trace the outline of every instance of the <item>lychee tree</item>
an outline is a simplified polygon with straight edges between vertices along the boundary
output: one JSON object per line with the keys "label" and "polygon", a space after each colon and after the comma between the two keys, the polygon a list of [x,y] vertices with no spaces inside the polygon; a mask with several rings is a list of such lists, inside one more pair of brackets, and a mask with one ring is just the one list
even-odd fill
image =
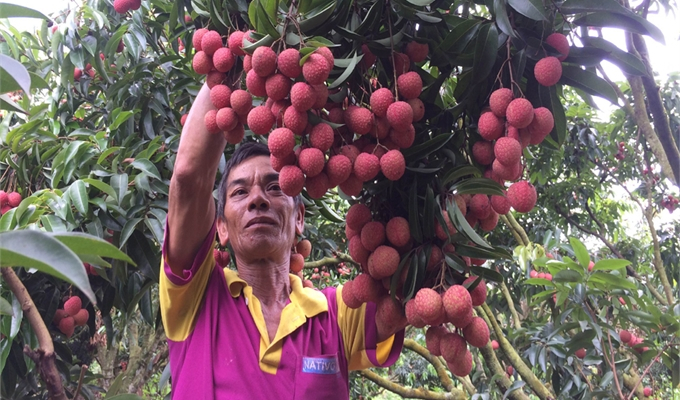
{"label": "lychee tree", "polygon": [[[632,100],[624,103],[649,144],[646,156],[674,183],[677,148],[652,103],[649,115],[639,111],[640,93],[652,94],[648,61],[638,41],[629,55],[585,28],[614,26],[663,41],[659,30],[644,19],[646,7],[633,11],[610,0],[596,4],[575,0],[544,5],[539,1],[497,1],[484,5],[446,1],[209,1],[143,3],[117,0],[112,3],[88,2],[43,25],[37,37],[5,29],[3,48],[33,73],[34,96],[18,102],[29,114],[7,113],[2,121],[2,186],[24,196],[18,208],[34,206],[35,213],[3,211],[2,229],[42,228],[47,231],[80,231],[108,240],[130,256],[128,262],[105,259],[85,260],[97,304],[84,304],[92,314],[87,328],[71,328],[66,304],[78,289],[42,275],[18,271],[33,297],[46,302],[38,307],[45,321],[51,321],[57,343],[94,343],[86,352],[56,346],[62,371],[75,364],[88,364],[94,352],[101,377],[78,367],[63,375],[69,392],[92,396],[100,384],[112,395],[124,389],[140,393],[143,382],[166,367],[155,294],[169,179],[180,133],[193,97],[204,81],[210,86],[214,110],[198,117],[226,148],[225,157],[243,140],[267,142],[284,191],[292,196],[302,192],[308,219],[307,237],[315,243],[311,252],[301,239],[298,252],[306,261],[308,285],[345,282],[343,298],[354,307],[374,300],[385,322],[409,321],[407,349],[430,363],[450,399],[475,393],[507,393],[512,398],[590,397],[597,392],[623,396],[622,390],[642,390],[643,366],[677,358],[665,344],[653,362],[643,351],[634,368],[619,365],[624,359],[592,344],[613,321],[577,312],[578,302],[563,302],[584,288],[602,311],[621,290],[627,290],[626,304],[643,301],[621,273],[623,261],[603,260],[590,271],[579,242],[554,235],[543,247],[563,246],[565,256],[549,262],[514,216],[549,209],[549,203],[533,209],[540,197],[560,196],[547,185],[544,169],[580,129],[565,110],[576,92],[585,103],[595,95],[618,103],[620,89],[595,73],[600,61],[607,59],[631,76]],[[36,369],[18,353],[3,370],[3,396],[20,398],[41,389],[17,385]],[[406,397],[439,398],[437,391],[391,383],[379,372],[361,371],[361,376]],[[591,325],[568,323],[558,332],[561,342],[538,346],[531,339],[550,332],[537,328],[551,309],[551,325],[578,315]],[[581,379],[581,366],[572,353],[601,359],[602,379]],[[7,350],[29,341],[17,334],[0,339]],[[532,303],[541,315],[519,318],[518,307]],[[216,260],[229,264],[228,249],[215,249]],[[526,265],[529,260],[544,270],[534,278]],[[623,321],[646,329],[650,326],[629,317]],[[606,336],[608,346],[630,343]],[[158,362],[135,375],[148,358]],[[495,354],[490,337],[502,350]],[[528,230],[536,241],[544,235]]]}

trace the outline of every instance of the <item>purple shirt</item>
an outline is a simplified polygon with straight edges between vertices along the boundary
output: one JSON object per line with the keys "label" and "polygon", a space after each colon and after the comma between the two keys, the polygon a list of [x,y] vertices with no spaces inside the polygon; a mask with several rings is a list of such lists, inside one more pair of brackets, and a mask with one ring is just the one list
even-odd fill
{"label": "purple shirt", "polygon": [[403,343],[403,330],[381,343],[377,343],[377,330],[375,326],[375,303],[368,303],[357,309],[350,309],[342,301],[341,288],[327,288],[322,291],[304,287],[298,276],[290,275],[292,293],[282,313],[276,337],[270,342],[259,301],[252,293],[252,288],[233,271],[216,266],[212,251],[216,228],[214,224],[190,268],[184,271],[184,276],[175,276],[165,261],[166,248],[164,244],[160,292],[160,300],[164,326],[168,339],[173,399],[349,399],[348,370],[390,366],[398,359]]}

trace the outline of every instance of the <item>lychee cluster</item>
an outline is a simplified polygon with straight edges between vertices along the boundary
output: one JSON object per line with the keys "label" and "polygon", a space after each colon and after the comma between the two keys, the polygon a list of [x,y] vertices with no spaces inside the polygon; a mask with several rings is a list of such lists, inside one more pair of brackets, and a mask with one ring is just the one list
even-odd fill
{"label": "lychee cluster", "polygon": [[4,215],[8,211],[16,207],[21,203],[22,199],[21,195],[17,192],[13,192],[7,193],[0,189],[0,214]]}
{"label": "lychee cluster", "polygon": [[53,322],[63,334],[70,338],[73,334],[76,326],[84,326],[87,322],[89,318],[89,312],[85,309],[82,308],[82,300],[77,296],[70,296],[64,303],[63,308],[57,309],[53,318]]}
{"label": "lychee cluster", "polygon": [[541,272],[532,269],[530,272],[530,278],[547,279],[548,281],[552,281],[553,277],[550,273],[546,272]]}
{"label": "lychee cluster", "polygon": [[619,336],[622,342],[628,346],[632,348],[638,353],[641,354],[650,349],[646,346],[641,346],[644,340],[643,338],[638,337],[626,330],[619,331]]}

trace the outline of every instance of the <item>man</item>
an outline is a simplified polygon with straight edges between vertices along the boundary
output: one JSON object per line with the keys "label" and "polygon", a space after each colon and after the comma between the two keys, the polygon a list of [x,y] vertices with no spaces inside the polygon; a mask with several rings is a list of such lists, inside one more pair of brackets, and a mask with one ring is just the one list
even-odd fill
{"label": "man", "polygon": [[[179,399],[344,399],[349,397],[348,370],[391,365],[399,356],[403,340],[403,326],[397,333],[375,322],[375,304],[371,303],[353,311],[342,302],[341,289],[330,288],[320,291],[303,287],[299,277],[289,274],[290,256],[296,235],[302,233],[304,225],[304,208],[300,201],[284,194],[278,184],[278,174],[271,166],[266,145],[242,144],[227,163],[219,189],[217,214],[212,194],[219,161],[225,146],[223,136],[207,133],[202,117],[213,107],[209,98],[209,88],[204,85],[195,100],[183,130],[170,187],[169,205],[161,270],[160,295],[164,327],[168,338],[173,397]],[[216,266],[212,250],[216,231],[222,245],[229,243],[234,253],[237,272]]]}

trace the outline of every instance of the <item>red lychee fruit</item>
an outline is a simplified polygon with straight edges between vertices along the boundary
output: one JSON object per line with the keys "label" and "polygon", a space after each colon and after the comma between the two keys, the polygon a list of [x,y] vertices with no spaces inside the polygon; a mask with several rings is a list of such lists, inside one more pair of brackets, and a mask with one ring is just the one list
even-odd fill
{"label": "red lychee fruit", "polygon": [[371,253],[362,246],[361,241],[360,235],[356,235],[349,240],[348,250],[351,257],[355,261],[363,266],[367,266],[368,258]]}
{"label": "red lychee fruit", "polygon": [[210,110],[205,114],[204,119],[204,123],[208,132],[212,134],[216,134],[220,132],[221,131],[216,121],[217,110]]}
{"label": "red lychee fruit", "polygon": [[305,185],[307,193],[312,199],[319,199],[323,197],[328,190],[329,186],[328,178],[325,173],[322,172],[318,174],[313,176],[307,176],[306,178]]}
{"label": "red lychee fruit", "polygon": [[53,318],[53,323],[58,326],[59,322],[64,318],[68,316],[68,315],[65,310],[61,309],[57,309]]}
{"label": "red lychee fruit", "polygon": [[493,350],[497,350],[499,348],[499,344],[498,341],[494,340],[493,341],[492,339],[491,344]]}
{"label": "red lychee fruit", "polygon": [[363,56],[360,62],[361,66],[365,69],[367,69],[374,65],[377,58],[370,50],[366,44],[362,44],[361,48],[362,50]]}
{"label": "red lychee fruit", "polygon": [[400,129],[413,123],[413,110],[409,104],[403,101],[398,101],[389,105],[387,109],[386,116],[389,123],[392,128]]}
{"label": "red lychee fruit", "polygon": [[273,155],[270,155],[270,160],[272,167],[275,171],[280,172],[283,167],[287,165],[295,165],[297,161],[296,155],[292,152],[283,157],[277,157]]}
{"label": "red lychee fruit", "polygon": [[534,110],[534,118],[531,124],[526,128],[529,135],[529,143],[533,145],[540,144],[544,139],[552,130],[554,126],[554,117],[550,110],[544,107],[539,107]]}
{"label": "red lychee fruit", "polygon": [[238,116],[230,107],[226,107],[218,110],[216,116],[216,122],[220,130],[225,131],[229,131],[233,130],[238,122]]}
{"label": "red lychee fruit", "polygon": [[324,152],[329,150],[333,144],[334,138],[334,134],[332,129],[329,124],[323,123],[319,123],[313,127],[310,133],[309,139],[312,146]]}
{"label": "red lychee fruit", "polygon": [[300,55],[299,51],[293,48],[289,48],[281,52],[278,56],[277,62],[279,71],[284,75],[289,78],[294,79],[298,77],[302,72],[302,68],[299,64],[300,59]]}
{"label": "red lychee fruit", "polygon": [[482,165],[490,165],[493,161],[495,157],[494,154],[494,147],[493,143],[488,141],[483,140],[481,141],[477,141],[473,146],[472,151],[473,159],[478,163]]}
{"label": "red lychee fruit", "polygon": [[187,23],[187,24],[192,22],[192,18],[191,15],[185,15],[184,18],[185,23]]}
{"label": "red lychee fruit", "polygon": [[371,276],[365,273],[357,275],[354,279],[354,292],[357,299],[363,303],[368,302],[375,302],[379,300],[383,291],[381,283],[372,278]]}
{"label": "red lychee fruit", "polygon": [[506,110],[506,116],[508,123],[517,128],[520,129],[527,127],[532,121],[534,117],[534,108],[529,100],[522,98],[518,98],[511,101]]}
{"label": "red lychee fruit", "polygon": [[414,298],[416,311],[425,324],[430,325],[439,320],[444,312],[441,295],[431,288],[421,288],[416,294]]}
{"label": "red lychee fruit", "polygon": [[522,166],[521,161],[512,166],[507,166],[501,163],[496,159],[492,164],[492,174],[491,178],[497,181],[502,184],[504,180],[512,181],[517,180],[521,176],[522,170]]}
{"label": "red lychee fruit", "polygon": [[371,94],[370,101],[371,110],[376,116],[381,117],[385,117],[387,112],[388,107],[394,102],[394,96],[390,90],[386,88],[380,88],[375,91]]}
{"label": "red lychee fruit", "polygon": [[472,321],[463,329],[463,335],[466,341],[472,346],[479,348],[484,347],[489,341],[489,335],[490,337],[489,329],[486,323],[483,318],[477,317],[473,317]]}
{"label": "red lychee fruit", "polygon": [[316,53],[311,54],[302,67],[302,74],[307,83],[314,85],[322,84],[329,76],[331,69],[326,58],[323,55]]}
{"label": "red lychee fruit", "polygon": [[441,356],[441,350],[440,343],[441,345],[441,340],[449,331],[443,326],[432,326],[427,329],[425,339],[426,343],[426,347],[431,354],[435,356]]}
{"label": "red lychee fruit", "polygon": [[133,0],[114,0],[114,9],[117,13],[122,14],[123,14],[132,9],[133,5],[136,2]]}
{"label": "red lychee fruit", "polygon": [[290,271],[295,274],[296,274],[301,271],[304,267],[304,258],[301,254],[295,253],[290,255]]}
{"label": "red lychee fruit", "polygon": [[229,131],[223,131],[223,136],[227,143],[235,145],[240,143],[243,139],[245,135],[245,130],[244,125],[239,122],[235,127],[235,128]]}
{"label": "red lychee fruit", "polygon": [[265,89],[267,97],[275,101],[281,100],[288,96],[291,91],[291,80],[285,76],[281,74],[273,74],[266,79],[265,84]]}
{"label": "red lychee fruit", "polygon": [[402,129],[391,128],[389,132],[388,139],[390,140],[400,148],[408,148],[414,143],[415,137],[415,127],[411,124]]}
{"label": "red lychee fruit", "polygon": [[420,316],[417,312],[414,299],[410,299],[405,305],[405,312],[408,324],[416,328],[422,328],[426,325],[424,321],[420,318]]}
{"label": "red lychee fruit", "polygon": [[394,217],[387,222],[386,229],[385,228],[387,240],[395,247],[399,248],[407,245],[411,237],[410,230],[409,221],[402,217]]}
{"label": "red lychee fruit", "polygon": [[285,111],[291,104],[286,100],[279,100],[272,103],[271,108],[271,113],[275,116],[277,127],[283,127],[283,119]]}
{"label": "red lychee fruit", "polygon": [[490,201],[492,209],[498,214],[505,215],[510,211],[511,206],[506,196],[492,195]]}
{"label": "red lychee fruit", "polygon": [[82,302],[79,296],[72,296],[66,300],[64,304],[64,309],[66,313],[70,316],[75,316],[78,312],[82,307]]}
{"label": "red lychee fruit", "polygon": [[348,157],[353,164],[356,159],[357,157],[360,153],[359,149],[356,146],[352,145],[346,145],[341,147],[340,152],[342,154]]}
{"label": "red lychee fruit", "polygon": [[228,46],[232,53],[236,56],[245,56],[246,54],[242,49],[245,32],[239,31],[233,31],[228,38]]}
{"label": "red lychee fruit", "polygon": [[418,98],[413,98],[415,99],[409,99],[407,102],[411,107],[413,111],[413,122],[415,122],[419,121],[424,117],[425,111],[424,105],[422,101]]}
{"label": "red lychee fruit", "polygon": [[312,107],[314,109],[322,109],[326,105],[328,98],[329,91],[327,86],[324,83],[319,85],[311,85],[314,91],[315,97],[315,101]]}
{"label": "red lychee fruit", "polygon": [[258,106],[250,110],[247,117],[247,122],[248,126],[253,133],[259,135],[263,135],[268,134],[275,122],[275,118],[271,112],[270,109],[265,106]]}
{"label": "red lychee fruit", "polygon": [[503,119],[499,118],[492,112],[484,112],[480,117],[478,121],[478,130],[481,136],[487,141],[492,141],[497,139],[503,135],[505,125]]}
{"label": "red lychee fruit", "polygon": [[466,349],[459,359],[455,362],[447,362],[447,365],[452,374],[457,376],[462,377],[466,376],[470,374],[472,370],[472,356],[470,351]]}
{"label": "red lychee fruit", "polygon": [[284,126],[288,128],[296,134],[300,135],[304,132],[308,122],[308,117],[307,112],[298,111],[295,107],[287,107],[284,113],[283,118],[283,122]]}
{"label": "red lychee fruit", "polygon": [[348,210],[346,216],[346,224],[352,229],[356,231],[361,231],[364,225],[372,220],[371,212],[369,208],[365,205],[361,203],[358,203],[351,206]]}
{"label": "red lychee fruit", "polygon": [[489,105],[492,112],[498,117],[503,119],[506,115],[506,110],[510,102],[513,100],[514,96],[512,90],[507,88],[501,88],[494,91],[491,95],[489,99]]}
{"label": "red lychee fruit", "polygon": [[501,137],[496,142],[494,146],[494,154],[496,159],[501,163],[507,166],[513,166],[520,162],[522,154],[522,149],[521,145],[517,140],[507,137]]}
{"label": "red lychee fruit", "polygon": [[380,161],[377,156],[372,154],[366,153],[360,153],[357,157],[354,163],[353,171],[357,178],[363,181],[367,181],[371,180],[377,176],[381,169],[380,165]]}
{"label": "red lychee fruit", "polygon": [[[367,260],[367,264],[370,275],[376,279],[380,279],[388,277],[395,273],[400,263],[400,256],[396,249],[392,247],[384,245],[380,245],[370,255]],[[362,237],[365,228],[362,230]]]}
{"label": "red lychee fruit", "polygon": [[246,74],[246,86],[248,91],[253,95],[257,97],[266,97],[266,78],[259,75],[253,69]]}
{"label": "red lychee fruit", "polygon": [[252,56],[248,54],[246,54],[243,59],[243,70],[246,74],[250,71],[252,70]]}
{"label": "red lychee fruit", "polygon": [[409,58],[409,59],[415,63],[418,63],[424,61],[429,53],[429,47],[427,43],[419,43],[415,41],[412,41],[407,44],[405,49],[405,53]]}
{"label": "red lychee fruit", "polygon": [[207,86],[211,89],[215,86],[223,83],[226,76],[225,74],[218,71],[209,71],[206,77],[206,82]]}
{"label": "red lychee fruit", "polygon": [[294,165],[287,165],[282,167],[279,176],[279,182],[282,192],[289,196],[294,197],[300,194],[305,183],[305,178],[301,169]]}
{"label": "red lychee fruit", "polygon": [[290,95],[291,103],[295,109],[301,112],[304,112],[312,108],[314,104],[316,99],[314,90],[309,84],[302,82],[296,82],[290,90]]}
{"label": "red lychee fruit", "polygon": [[287,128],[277,128],[270,133],[268,139],[268,147],[272,155],[282,158],[293,152],[295,145],[295,137],[293,132]]}
{"label": "red lychee fruit", "polygon": [[423,85],[421,77],[419,76],[417,72],[412,71],[403,74],[398,77],[397,82],[397,88],[399,95],[406,99],[413,99],[419,97],[422,91],[422,87]]}
{"label": "red lychee fruit", "polygon": [[537,195],[535,187],[530,183],[526,181],[520,181],[512,184],[507,190],[507,197],[511,205],[517,212],[526,213],[532,210],[536,203]]}
{"label": "red lychee fruit", "polygon": [[312,247],[311,241],[304,239],[302,240],[296,244],[296,251],[301,254],[304,258],[308,258],[311,253]]}
{"label": "red lychee fruit", "polygon": [[648,397],[652,396],[653,392],[653,389],[650,387],[645,387],[643,391],[644,396]]}
{"label": "red lychee fruit", "polygon": [[252,95],[246,91],[238,89],[238,90],[233,91],[230,97],[231,108],[240,116],[246,116],[252,108]]}
{"label": "red lychee fruit", "polygon": [[253,52],[252,57],[252,68],[255,73],[261,77],[265,78],[274,73],[276,68],[277,56],[275,52],[269,47],[264,46],[260,46]]}
{"label": "red lychee fruit", "polygon": [[325,158],[324,153],[320,150],[313,147],[303,149],[300,153],[298,161],[300,168],[305,174],[308,178],[316,176],[322,172],[325,164]]}
{"label": "red lychee fruit", "polygon": [[343,301],[348,307],[352,309],[356,309],[360,307],[363,303],[356,298],[354,286],[354,282],[355,281],[351,280],[344,283],[339,289],[337,289],[341,291],[341,296]]}
{"label": "red lychee fruit", "polygon": [[192,63],[193,68],[196,73],[205,75],[209,73],[213,69],[213,65],[211,57],[202,51],[198,51],[194,56]]}
{"label": "red lychee fruit", "polygon": [[75,81],[79,81],[82,76],[82,72],[83,73],[81,69],[76,67],[75,69],[74,67],[74,79]]}
{"label": "red lychee fruit", "polygon": [[632,336],[630,332],[626,330],[621,330],[619,333],[620,338],[623,343],[630,343],[632,338]]}
{"label": "red lychee fruit", "polygon": [[210,98],[212,103],[215,107],[219,109],[231,106],[231,99],[232,91],[228,86],[219,84],[221,85],[215,85],[210,91]]}
{"label": "red lychee fruit", "polygon": [[[474,306],[479,306],[483,304],[486,300],[487,295],[487,291],[486,282],[482,279],[479,283],[473,290],[469,291],[470,293],[472,304]],[[472,276],[468,278],[462,283],[465,285],[470,285],[478,278]]]}
{"label": "red lychee fruit", "polygon": [[78,326],[85,326],[89,318],[89,314],[88,310],[84,309],[80,309],[73,317],[75,325]]}
{"label": "red lychee fruit", "polygon": [[397,77],[409,71],[410,69],[410,58],[405,54],[396,52],[394,54],[393,52],[394,66]]}
{"label": "red lychee fruit", "polygon": [[[507,137],[517,140],[521,144],[522,148],[526,148],[530,144],[531,138],[529,131],[528,132],[529,127],[520,130],[511,125],[508,125],[507,130]],[[533,124],[536,120],[536,115],[532,123]]]}
{"label": "red lychee fruit", "polygon": [[391,298],[388,294],[387,296],[381,296],[376,305],[376,322],[380,323],[382,326],[394,331],[402,329],[407,323],[407,321],[403,307],[399,302]]}
{"label": "red lychee fruit", "polygon": [[10,192],[7,196],[7,204],[11,207],[18,207],[20,204],[22,200],[22,196],[17,192]]}
{"label": "red lychee fruit", "polygon": [[488,217],[491,211],[491,207],[488,196],[484,194],[475,194],[471,199],[469,205],[470,211],[479,219],[484,219]]}
{"label": "red lychee fruit", "polygon": [[332,188],[346,181],[349,177],[352,172],[352,162],[344,155],[339,154],[337,155],[331,156],[327,163],[326,168],[326,173],[329,179],[329,184]]}
{"label": "red lychee fruit", "polygon": [[589,263],[588,267],[588,271],[591,272],[593,271],[595,264],[592,260]]}
{"label": "red lychee fruit", "polygon": [[447,317],[452,324],[459,328],[463,328],[471,322],[473,316],[472,311],[472,299],[467,289],[461,285],[453,285],[443,294],[442,298]]}
{"label": "red lychee fruit", "polygon": [[585,348],[581,348],[577,350],[576,350],[574,354],[580,359],[584,359],[586,355],[586,350]]}
{"label": "red lychee fruit", "polygon": [[405,160],[403,154],[398,150],[391,150],[386,153],[380,159],[380,164],[381,170],[385,177],[389,180],[395,181],[399,179],[404,175],[405,171]]}
{"label": "red lychee fruit", "polygon": [[544,86],[553,86],[559,81],[562,75],[562,66],[560,60],[556,57],[549,56],[542,59],[537,62],[534,68],[534,76],[539,83]]}
{"label": "red lychee fruit", "polygon": [[443,335],[440,341],[440,351],[442,355],[447,362],[455,362],[459,361],[464,352],[467,351],[467,345],[465,339],[457,333],[451,332]]}
{"label": "red lychee fruit", "polygon": [[457,231],[450,218],[448,213],[445,209],[442,213],[442,216],[445,222],[446,226],[446,231],[439,222],[439,220],[435,218],[435,233],[438,238],[442,240],[447,240],[449,237],[449,235],[454,235]]}
{"label": "red lychee fruit", "polygon": [[[201,50],[205,52],[208,56],[213,56],[217,50],[223,47],[222,40],[220,34],[216,31],[211,30],[204,33],[201,39]],[[226,72],[225,70],[220,72]]]}
{"label": "red lychee fruit", "polygon": [[384,243],[386,235],[385,232],[385,228],[382,222],[376,221],[370,221],[363,226],[361,230],[361,240],[362,244],[366,249],[373,252],[376,248]]}
{"label": "red lychee fruit", "polygon": [[124,50],[125,46],[123,41],[121,39],[117,46],[116,51],[117,53],[121,53]]}
{"label": "red lychee fruit", "polygon": [[318,47],[315,51],[315,53],[320,55],[324,57],[324,58],[327,62],[329,69],[333,70],[332,69],[334,65],[334,57],[331,50],[327,47]]}
{"label": "red lychee fruit", "polygon": [[69,338],[73,335],[75,328],[75,322],[73,317],[72,316],[68,316],[66,317],[65,317],[59,322],[58,327],[61,332]]}
{"label": "red lychee fruit", "polygon": [[341,191],[348,196],[354,197],[359,196],[363,188],[363,182],[357,178],[354,174],[350,174],[350,176],[343,182],[338,185]]}
{"label": "red lychee fruit", "polygon": [[374,122],[374,114],[366,108],[354,106],[350,106],[346,111],[344,117],[345,123],[350,130],[360,135],[364,135],[370,132]]}
{"label": "red lychee fruit", "polygon": [[545,40],[545,42],[557,50],[561,55],[558,59],[560,61],[564,61],[568,57],[570,48],[569,43],[566,36],[560,33],[555,32],[548,36]]}

